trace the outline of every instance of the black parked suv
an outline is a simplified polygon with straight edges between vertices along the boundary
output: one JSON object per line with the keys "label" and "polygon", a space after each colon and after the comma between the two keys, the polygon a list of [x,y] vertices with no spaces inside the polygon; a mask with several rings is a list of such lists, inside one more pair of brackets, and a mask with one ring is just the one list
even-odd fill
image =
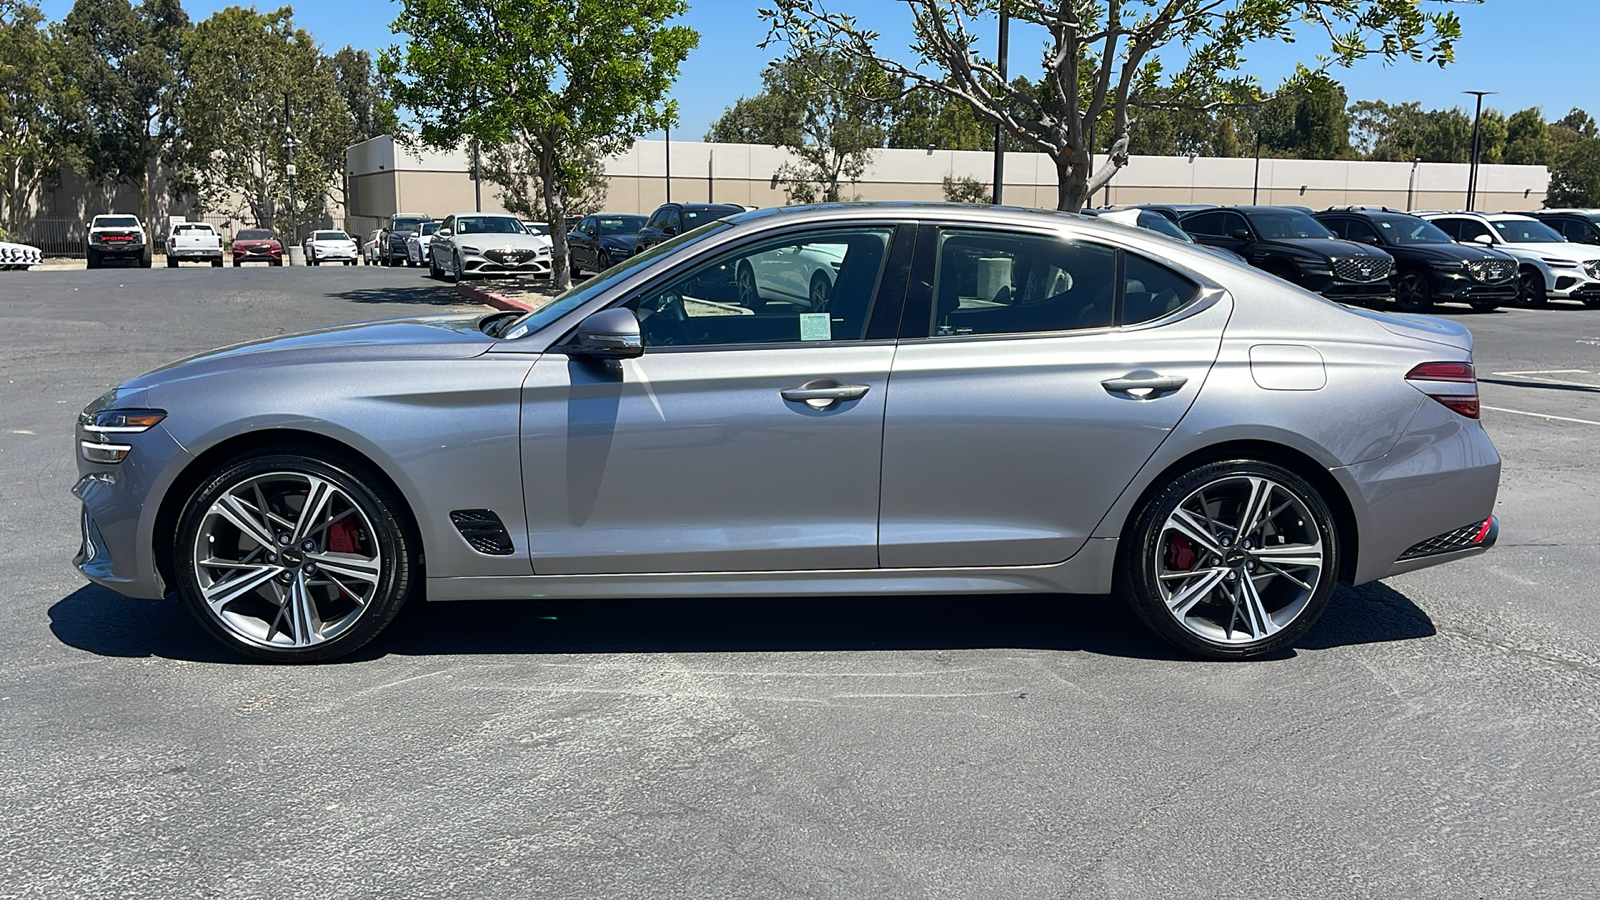
{"label": "black parked suv", "polygon": [[1395,258],[1398,272],[1395,300],[1402,312],[1426,312],[1435,301],[1462,302],[1485,312],[1516,300],[1518,261],[1507,254],[1478,245],[1455,243],[1444,231],[1423,219],[1391,209],[1335,208],[1316,214],[1315,218],[1340,238],[1380,248]]}
{"label": "black parked suv", "polygon": [[657,208],[643,227],[638,231],[634,252],[641,252],[668,239],[718,219],[746,211],[745,207],[728,204],[682,203],[667,203]]}
{"label": "black parked suv", "polygon": [[1523,213],[1537,219],[1558,232],[1570,242],[1596,245],[1600,245],[1600,210],[1588,209],[1548,209]]}
{"label": "black parked suv", "polygon": [[379,263],[385,266],[405,266],[412,265],[406,239],[419,230],[423,224],[435,221],[430,215],[398,214],[392,216],[381,232],[376,250]]}
{"label": "black parked suv", "polygon": [[1254,266],[1339,302],[1380,307],[1395,294],[1394,258],[1377,248],[1339,239],[1306,210],[1292,207],[1242,206],[1208,209],[1184,214],[1179,224],[1200,243],[1235,251]]}

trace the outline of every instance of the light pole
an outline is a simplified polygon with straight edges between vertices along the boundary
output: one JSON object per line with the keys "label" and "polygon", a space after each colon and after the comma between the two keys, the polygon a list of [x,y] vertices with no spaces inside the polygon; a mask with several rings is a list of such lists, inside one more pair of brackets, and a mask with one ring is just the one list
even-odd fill
{"label": "light pole", "polygon": [[[1004,126],[998,122],[995,127],[992,202],[997,205],[1003,201],[1003,194],[1005,139]],[[998,49],[997,68],[1001,81],[1006,83],[1009,29],[1009,14],[1005,0],[1000,0],[999,7]],[[1005,96],[1003,84],[998,96]]]}
{"label": "light pole", "polygon": [[1263,144],[1263,140],[1260,132],[1256,132],[1255,151],[1254,176],[1252,194],[1252,205],[1258,204],[1259,182],[1259,177],[1261,157],[1261,151]]}
{"label": "light pole", "polygon": [[1416,180],[1419,165],[1422,160],[1420,156],[1414,158],[1408,183],[1408,190],[1406,210],[1409,213],[1414,207],[1413,199]]}
{"label": "light pole", "polygon": [[670,138],[670,124],[666,124],[664,128],[665,142],[664,140],[665,160],[665,202],[671,203],[671,161]]}
{"label": "light pole", "polygon": [[1482,105],[1482,100],[1484,96],[1497,93],[1489,91],[1464,91],[1463,93],[1476,96],[1476,109],[1474,117],[1472,145],[1466,208],[1468,212],[1475,210],[1478,171],[1481,147],[1481,133],[1480,128]]}
{"label": "light pole", "polygon": [[474,184],[475,206],[475,211],[482,212],[481,193],[481,161],[480,142],[478,138],[474,136],[472,146],[472,180]]}

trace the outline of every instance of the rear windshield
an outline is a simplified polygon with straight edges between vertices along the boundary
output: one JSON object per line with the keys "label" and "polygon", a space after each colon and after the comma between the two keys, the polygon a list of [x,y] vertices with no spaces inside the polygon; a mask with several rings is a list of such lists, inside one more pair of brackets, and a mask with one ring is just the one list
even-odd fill
{"label": "rear windshield", "polygon": [[270,240],[274,239],[274,235],[271,231],[263,230],[246,230],[238,233],[236,240]]}
{"label": "rear windshield", "polygon": [[177,226],[174,233],[180,234],[193,232],[198,233],[206,233],[208,234],[212,232],[211,226],[204,224],[196,224],[191,223]]}
{"label": "rear windshield", "polygon": [[98,219],[95,224],[95,227],[135,228],[139,226],[139,220],[133,216],[106,216]]}

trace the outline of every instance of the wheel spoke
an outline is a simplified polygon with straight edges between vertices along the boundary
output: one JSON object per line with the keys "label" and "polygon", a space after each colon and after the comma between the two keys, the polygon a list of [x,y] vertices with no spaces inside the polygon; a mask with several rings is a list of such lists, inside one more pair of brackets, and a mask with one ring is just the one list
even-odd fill
{"label": "wheel spoke", "polygon": [[1304,590],[1309,591],[1313,590],[1312,585],[1291,574],[1278,566],[1264,560],[1260,560],[1261,564],[1266,568],[1271,570],[1271,574],[1279,576],[1287,579]]}
{"label": "wheel spoke", "polygon": [[1219,557],[1225,555],[1216,536],[1208,532],[1204,524],[1191,513],[1179,507],[1168,519],[1167,527],[1182,534],[1200,545],[1206,552]]}
{"label": "wheel spoke", "polygon": [[1264,603],[1251,578],[1240,578],[1236,596],[1243,605],[1244,617],[1255,639],[1265,638],[1278,631],[1280,627],[1271,617],[1267,611]]}
{"label": "wheel spoke", "polygon": [[304,577],[298,575],[290,587],[288,602],[295,646],[307,646],[319,640],[322,623],[313,598]]}
{"label": "wheel spoke", "polygon": [[274,540],[270,529],[255,517],[260,514],[245,501],[231,493],[223,495],[213,506],[211,511],[222,517],[238,528],[240,532],[263,547],[270,548],[274,546]]}
{"label": "wheel spoke", "polygon": [[1303,567],[1320,569],[1324,563],[1321,542],[1314,544],[1288,544],[1267,546],[1254,551],[1255,558],[1264,563],[1278,567]]}
{"label": "wheel spoke", "polygon": [[1273,486],[1264,479],[1258,478],[1250,478],[1250,493],[1239,521],[1238,535],[1240,539],[1253,534],[1259,528],[1261,518],[1270,500]]}
{"label": "wheel spoke", "polygon": [[239,574],[201,589],[209,606],[220,613],[227,604],[267,583],[281,570],[277,566],[259,565],[249,567]]}
{"label": "wheel spoke", "polygon": [[352,556],[347,554],[319,553],[307,555],[307,559],[330,573],[341,575],[374,584],[378,581],[379,567],[377,559]]}
{"label": "wheel spoke", "polygon": [[337,493],[336,489],[326,481],[315,477],[309,477],[309,485],[308,492],[292,534],[292,542],[297,544],[309,536],[316,524],[318,518],[322,517],[324,512],[333,496]]}
{"label": "wheel spoke", "polygon": [[1196,581],[1189,584],[1167,601],[1169,608],[1180,621],[1191,609],[1208,595],[1214,587],[1221,582],[1228,570],[1222,567],[1202,571],[1206,573]]}

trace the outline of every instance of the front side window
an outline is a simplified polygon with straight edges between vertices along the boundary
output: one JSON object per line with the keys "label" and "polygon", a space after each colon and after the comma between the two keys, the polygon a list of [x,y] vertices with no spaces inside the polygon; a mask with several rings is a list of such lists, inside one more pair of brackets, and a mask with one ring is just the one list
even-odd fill
{"label": "front side window", "polygon": [[766,240],[740,248],[651,287],[627,305],[638,315],[646,348],[852,341],[863,339],[885,265],[893,232],[892,227],[831,229]]}
{"label": "front side window", "polygon": [[1490,230],[1483,223],[1470,219],[1459,219],[1454,221],[1456,225],[1457,240],[1463,242],[1471,242],[1477,238],[1490,235]]}
{"label": "front side window", "polygon": [[[1366,222],[1358,219],[1352,219],[1343,221],[1344,229],[1340,236],[1353,241],[1368,243],[1380,243],[1378,232]],[[1336,232],[1340,229],[1334,229]]]}
{"label": "front side window", "polygon": [[935,277],[932,335],[949,336],[1033,333],[1107,327],[1114,321],[1115,249],[1040,235],[952,230],[941,233]]}

